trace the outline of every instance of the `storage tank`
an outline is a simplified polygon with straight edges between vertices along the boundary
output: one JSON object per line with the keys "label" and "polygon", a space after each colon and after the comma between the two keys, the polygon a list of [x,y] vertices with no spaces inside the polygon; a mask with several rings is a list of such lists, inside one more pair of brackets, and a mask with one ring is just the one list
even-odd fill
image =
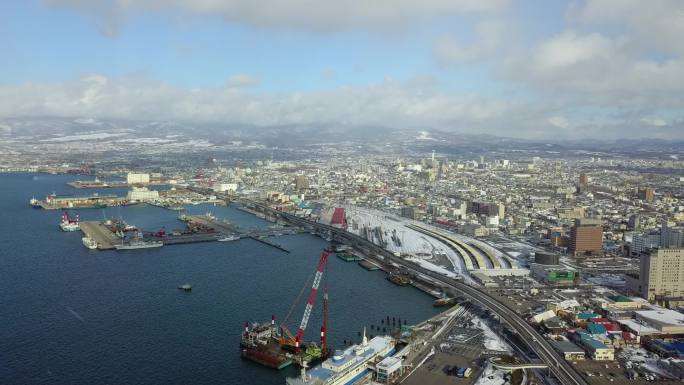
{"label": "storage tank", "polygon": [[535,252],[535,263],[545,265],[559,265],[559,255],[557,254],[545,252]]}

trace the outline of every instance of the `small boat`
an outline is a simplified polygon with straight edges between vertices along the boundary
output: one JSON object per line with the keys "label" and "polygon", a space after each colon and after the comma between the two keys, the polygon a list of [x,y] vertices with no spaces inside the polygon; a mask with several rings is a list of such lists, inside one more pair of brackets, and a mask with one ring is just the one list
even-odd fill
{"label": "small boat", "polygon": [[241,238],[237,236],[225,236],[227,237],[223,237],[216,240],[219,242],[226,242],[238,240]]}
{"label": "small boat", "polygon": [[453,302],[454,304],[454,298],[439,298],[433,301],[433,306],[436,307],[443,307],[441,306],[451,305]]}
{"label": "small boat", "polygon": [[178,289],[181,290],[188,292],[192,290],[192,286],[191,285],[186,283],[187,284],[185,284],[178,286]]}
{"label": "small boat", "polygon": [[82,240],[83,243],[87,248],[92,250],[97,249],[98,245],[96,241],[95,241],[89,237],[83,237]]}

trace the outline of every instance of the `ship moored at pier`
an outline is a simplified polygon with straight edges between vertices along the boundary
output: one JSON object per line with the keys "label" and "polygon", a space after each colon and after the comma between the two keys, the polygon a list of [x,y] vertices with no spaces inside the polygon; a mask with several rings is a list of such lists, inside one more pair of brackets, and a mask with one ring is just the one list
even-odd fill
{"label": "ship moored at pier", "polygon": [[308,371],[304,367],[299,377],[286,379],[286,385],[350,385],[355,383],[367,375],[369,371],[369,364],[371,364],[393,354],[395,350],[395,342],[393,338],[389,336],[377,336],[368,341],[364,330],[362,341],[360,344],[349,347],[344,350],[337,350],[332,357],[324,361],[319,365]]}

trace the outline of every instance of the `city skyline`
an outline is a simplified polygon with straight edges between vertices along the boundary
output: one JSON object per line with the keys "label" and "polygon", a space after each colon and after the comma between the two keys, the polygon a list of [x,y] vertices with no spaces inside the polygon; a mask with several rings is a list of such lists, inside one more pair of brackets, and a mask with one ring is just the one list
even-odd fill
{"label": "city skyline", "polygon": [[52,0],[3,3],[1,44],[6,48],[7,58],[0,66],[0,119],[48,117],[174,121],[183,124],[220,124],[228,130],[249,124],[253,129],[294,126],[333,127],[372,127],[483,134],[543,140],[645,138],[682,140],[683,136],[684,47],[679,38],[684,32],[683,6],[676,1],[642,2],[583,1],[579,2],[441,1],[362,4],[358,1],[334,7],[314,2],[236,2],[208,1],[188,3],[176,1],[74,1]]}

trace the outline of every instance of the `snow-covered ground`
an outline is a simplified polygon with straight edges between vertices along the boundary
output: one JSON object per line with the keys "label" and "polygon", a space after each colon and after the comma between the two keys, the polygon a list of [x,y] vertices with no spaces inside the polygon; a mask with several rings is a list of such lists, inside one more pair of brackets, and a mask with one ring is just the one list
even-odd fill
{"label": "snow-covered ground", "polygon": [[87,133],[76,135],[72,135],[46,139],[40,140],[43,142],[66,142],[71,141],[94,140],[98,140],[105,139],[113,137],[121,136],[130,134],[127,132],[116,132],[112,133],[101,132],[97,133]]}
{"label": "snow-covered ground", "polygon": [[475,384],[476,385],[502,385],[506,383],[504,376],[506,372],[501,370],[495,369],[492,364],[488,362],[485,368]]}
{"label": "snow-covered ground", "polygon": [[[493,254],[500,262],[502,267],[508,267],[511,261],[514,268],[519,267],[516,262],[506,256],[500,251],[488,244],[479,240],[451,232],[418,221],[396,216],[379,210],[347,205],[345,209],[348,222],[348,231],[361,235],[364,228],[371,232],[378,226],[382,228],[384,239],[387,243],[387,248],[392,251],[396,251],[403,254],[410,254],[418,258],[429,258],[436,255],[442,255],[450,261],[453,266],[453,272],[466,276],[467,272],[463,259],[459,254],[443,243],[420,232],[410,229],[406,225],[412,224],[427,227],[461,241],[473,244]],[[392,240],[392,234],[400,240],[400,244]],[[433,264],[438,271],[446,267]],[[429,265],[422,265],[428,269]],[[485,258],[489,265],[489,260]]]}
{"label": "snow-covered ground", "polygon": [[419,265],[424,268],[452,278],[455,278],[459,275],[445,267],[437,265],[419,258],[406,258],[406,260],[413,262]]}
{"label": "snow-covered ground", "polygon": [[[420,264],[427,269],[446,270],[450,273],[466,275],[467,271],[460,256],[444,244],[417,231],[408,228],[404,225],[413,222],[404,218],[399,218],[382,211],[352,206],[345,207],[348,220],[348,231],[361,235],[365,226],[370,232],[377,226],[382,228],[384,238],[387,242],[387,249],[404,254],[411,254],[416,259],[430,258],[439,254],[443,255],[453,264],[453,270],[424,261]],[[394,242],[391,238],[393,234],[400,240],[400,244]]]}
{"label": "snow-covered ground", "polygon": [[490,350],[507,351],[511,351],[511,347],[485,323],[482,319],[478,318],[474,318],[472,321],[475,327],[483,330],[484,336],[484,344],[486,349]]}

